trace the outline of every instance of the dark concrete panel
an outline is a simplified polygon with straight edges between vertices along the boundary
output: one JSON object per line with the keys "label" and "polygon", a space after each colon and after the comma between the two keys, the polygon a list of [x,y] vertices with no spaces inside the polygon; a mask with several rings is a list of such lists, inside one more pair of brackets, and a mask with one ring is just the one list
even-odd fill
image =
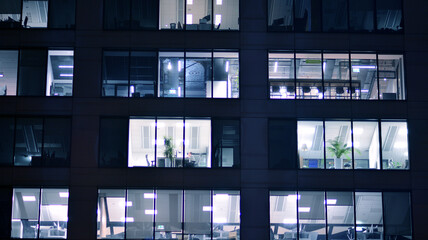
{"label": "dark concrete panel", "polygon": [[354,183],[352,170],[318,170],[307,169],[303,170],[298,170],[298,189],[313,190],[311,189],[318,190],[329,189],[333,190],[338,189],[336,190],[343,189],[351,189],[354,187]]}
{"label": "dark concrete panel", "polygon": [[76,0],[76,29],[80,31],[83,30],[98,30],[103,28],[103,0],[93,0],[89,1],[85,0]]}
{"label": "dark concrete panel", "polygon": [[[267,233],[269,228],[269,191],[264,188],[241,188],[241,228],[245,229],[264,228]],[[267,239],[266,236],[261,238],[256,238],[250,237],[249,239]],[[242,236],[241,235],[241,239],[247,239]]]}
{"label": "dark concrete panel", "polygon": [[69,198],[68,221],[68,239],[74,239],[78,240],[89,239],[96,239],[97,221],[97,200],[98,194],[96,186],[71,186],[69,190],[70,194]]}
{"label": "dark concrete panel", "polygon": [[412,220],[414,234],[413,232],[413,239],[428,239],[428,232],[426,229],[426,224],[428,212],[428,190],[413,190],[411,195],[412,205],[412,212],[413,222]]}
{"label": "dark concrete panel", "polygon": [[72,130],[71,153],[71,168],[92,168],[97,167],[98,163],[99,135],[99,116],[77,116],[75,115],[72,120]]}
{"label": "dark concrete panel", "polygon": [[75,62],[74,70],[73,91],[73,95],[75,99],[78,97],[82,98],[93,97],[98,97],[101,95],[102,67],[102,52],[101,48],[75,48],[74,64]]}
{"label": "dark concrete panel", "polygon": [[263,169],[267,168],[268,164],[267,153],[267,119],[263,118],[241,118],[241,165],[243,169],[261,168]]}

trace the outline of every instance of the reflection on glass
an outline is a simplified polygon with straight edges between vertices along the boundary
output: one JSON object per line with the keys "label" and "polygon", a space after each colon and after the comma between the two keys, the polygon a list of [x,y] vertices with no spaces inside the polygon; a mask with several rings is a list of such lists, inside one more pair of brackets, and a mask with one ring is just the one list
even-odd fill
{"label": "reflection on glass", "polygon": [[38,237],[39,223],[38,225],[39,214],[40,189],[26,188],[15,188],[13,191],[12,223],[11,236],[13,238],[23,238],[34,239]]}
{"label": "reflection on glass", "polygon": [[180,98],[184,97],[184,66],[185,68],[184,53],[182,52],[159,52],[159,64],[160,66],[158,90],[159,97],[176,97]]}
{"label": "reflection on glass", "polygon": [[385,240],[404,239],[412,239],[411,213],[410,202],[410,194],[405,192],[385,192],[383,195],[384,204],[385,230]]}
{"label": "reflection on glass", "polygon": [[326,240],[326,228],[325,203],[325,199],[324,192],[320,191],[300,191],[299,194],[298,205],[299,227],[300,230],[299,235],[299,239],[309,239]]}
{"label": "reflection on glass", "polygon": [[207,190],[184,190],[184,235],[185,239],[211,239],[211,214],[212,210],[211,201],[211,191]]}
{"label": "reflection on glass", "polygon": [[129,65],[129,51],[105,51],[103,58],[103,77],[102,96],[127,97],[128,93]]}
{"label": "reflection on glass", "polygon": [[131,0],[131,29],[157,29],[158,7],[158,0]]}
{"label": "reflection on glass", "polygon": [[293,11],[293,0],[279,0],[281,1],[273,0],[268,0],[268,29],[274,31],[293,31],[294,20]]}
{"label": "reflection on glass", "polygon": [[383,32],[398,32],[403,30],[402,7],[402,0],[376,0],[377,16],[377,30]]}
{"label": "reflection on glass", "polygon": [[212,0],[186,0],[186,30],[212,30]]}
{"label": "reflection on glass", "polygon": [[297,239],[297,201],[300,196],[294,191],[272,191],[270,194],[270,228],[271,239]]}
{"label": "reflection on glass", "polygon": [[156,198],[155,223],[155,239],[177,239],[182,233],[183,197],[183,190],[158,190],[156,193]]}
{"label": "reflection on glass", "polygon": [[213,19],[214,23],[214,30],[239,30],[239,0],[213,0],[214,2],[214,15]]}
{"label": "reflection on glass", "polygon": [[214,52],[214,56],[213,73],[214,77],[213,88],[213,98],[239,98],[239,53],[235,52]]}
{"label": "reflection on glass", "polygon": [[351,121],[325,121],[325,128],[326,154],[327,158],[326,169],[352,169],[352,153],[351,130]]}
{"label": "reflection on glass", "polygon": [[213,238],[237,239],[238,240],[240,239],[240,195],[239,191],[219,191],[213,191],[213,222],[212,226]]}
{"label": "reflection on glass", "polygon": [[210,98],[212,94],[212,53],[208,52],[186,52],[185,71],[185,92],[186,98]]}
{"label": "reflection on glass", "polygon": [[184,21],[184,0],[160,0],[159,5],[160,3],[159,29],[181,30],[183,29]]}
{"label": "reflection on glass", "polygon": [[200,119],[196,120],[186,119],[185,122],[185,154],[184,167],[206,167],[210,168],[211,166],[211,120],[204,120]]}
{"label": "reflection on glass", "polygon": [[322,73],[321,54],[316,54],[296,53],[296,74],[297,84],[296,88],[297,92],[297,98],[308,99],[323,99]]}
{"label": "reflection on glass", "polygon": [[153,239],[153,226],[155,213],[154,206],[154,201],[156,196],[153,190],[137,189],[129,189],[127,192],[127,197],[125,205],[126,209],[126,239]]}
{"label": "reflection on glass", "polygon": [[125,208],[127,204],[125,196],[125,190],[117,189],[100,189],[98,193],[97,225],[97,239],[124,239],[125,223],[134,221],[130,218],[125,218]]}
{"label": "reflection on glass", "polygon": [[324,99],[350,99],[351,92],[356,90],[350,88],[350,83],[349,54],[324,54],[323,57],[324,89]]}
{"label": "reflection on glass", "polygon": [[42,152],[43,118],[17,118],[16,121],[15,146],[15,153],[14,162],[15,166],[40,166],[42,163]]}
{"label": "reflection on glass", "polygon": [[382,157],[382,165],[383,169],[409,169],[408,145],[407,128],[407,122],[391,122],[381,121]]}
{"label": "reflection on glass", "polygon": [[347,240],[351,239],[355,239],[354,224],[354,207],[353,192],[327,192],[326,197],[325,204],[327,208],[328,239]]}
{"label": "reflection on glass", "polygon": [[213,167],[238,167],[240,163],[240,124],[239,120],[221,120],[217,119],[212,121],[212,131],[213,161]]}
{"label": "reflection on glass", "polygon": [[40,221],[39,238],[57,238],[66,239],[67,237],[68,208],[68,200],[69,194],[68,189],[42,189],[41,199],[40,214]]}
{"label": "reflection on glass", "polygon": [[354,157],[355,161],[354,166],[355,169],[380,169],[380,163],[379,161],[380,157],[379,134],[378,122],[372,121],[353,121],[353,135]]}
{"label": "reflection on glass", "polygon": [[18,62],[18,50],[1,50],[0,53],[0,96],[15,96],[17,92],[17,84]]}
{"label": "reflection on glass", "polygon": [[321,31],[321,1],[303,0],[295,0],[295,18],[294,23],[295,31],[302,32],[311,32],[309,31],[317,32]]}
{"label": "reflection on glass", "polygon": [[401,100],[405,99],[405,95],[403,73],[403,55],[378,55],[379,73],[379,83],[380,99],[387,100]]}
{"label": "reflection on glass", "polygon": [[377,69],[376,58],[376,54],[351,54],[352,78],[352,99],[356,99],[369,100],[378,99]]}
{"label": "reflection on glass", "polygon": [[156,52],[152,52],[132,51],[130,57],[130,66],[129,75],[130,80],[129,95],[131,97],[155,97],[155,86],[158,68],[157,67],[157,57]]}
{"label": "reflection on glass", "polygon": [[299,164],[300,168],[324,168],[324,153],[323,134],[323,121],[298,121],[298,152]]}
{"label": "reflection on glass", "polygon": [[149,167],[155,167],[155,125],[156,127],[155,119],[130,119],[129,123],[128,160],[128,167],[140,166]]}
{"label": "reflection on glass", "polygon": [[18,28],[22,26],[21,21],[20,23],[21,13],[21,0],[3,0],[1,1],[0,2],[0,28]]}
{"label": "reflection on glass", "polygon": [[104,3],[104,25],[105,29],[127,29],[129,28],[130,20],[130,1],[128,0],[105,0]]}
{"label": "reflection on glass", "polygon": [[48,0],[23,0],[22,11],[22,23],[24,28],[46,28],[47,26],[48,10]]}
{"label": "reflection on glass", "polygon": [[383,239],[383,219],[382,198],[382,194],[379,192],[356,192],[355,195],[356,221],[356,234],[358,240],[369,239]]}
{"label": "reflection on glass", "polygon": [[349,30],[348,29],[348,11],[347,0],[323,0],[322,6],[323,10],[322,17],[323,15],[323,32],[345,31]]}
{"label": "reflection on glass", "polygon": [[294,99],[296,94],[295,91],[295,84],[294,80],[295,76],[294,59],[294,53],[269,53],[269,71],[270,93],[270,99]]}
{"label": "reflection on glass", "polygon": [[56,50],[49,50],[48,53],[47,79],[46,82],[46,96],[72,96],[73,84],[74,55],[74,51]]}
{"label": "reflection on glass", "polygon": [[374,32],[374,0],[349,0],[349,19],[350,31],[361,32]]}
{"label": "reflection on glass", "polygon": [[156,142],[157,152],[156,167],[183,167],[183,126],[184,124],[183,119],[157,119],[157,138]]}

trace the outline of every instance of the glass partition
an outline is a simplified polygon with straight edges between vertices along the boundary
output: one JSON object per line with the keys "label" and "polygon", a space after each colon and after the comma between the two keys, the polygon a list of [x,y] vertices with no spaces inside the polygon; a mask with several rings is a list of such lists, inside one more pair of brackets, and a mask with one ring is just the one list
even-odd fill
{"label": "glass partition", "polygon": [[392,122],[382,121],[381,124],[382,164],[382,169],[409,169],[408,143],[407,130],[407,122]]}
{"label": "glass partition", "polygon": [[294,19],[294,0],[268,0],[268,29],[272,31],[293,31]]}
{"label": "glass partition", "polygon": [[304,99],[322,99],[323,97],[322,69],[321,54],[309,53],[296,53],[296,81],[297,98]]}
{"label": "glass partition", "polygon": [[212,52],[186,52],[185,70],[185,92],[186,98],[211,98],[212,94]]}
{"label": "glass partition", "polygon": [[298,134],[298,154],[299,164],[300,168],[324,168],[324,129],[322,121],[299,121],[297,130]]}
{"label": "glass partition", "polygon": [[129,74],[129,51],[105,51],[103,58],[103,71],[102,92],[102,96],[126,97],[128,96]]}
{"label": "glass partition", "polygon": [[351,129],[351,121],[325,121],[325,133],[326,151],[326,155],[327,159],[326,166],[327,169],[352,169],[353,164],[352,159],[352,152]]}
{"label": "glass partition", "polygon": [[299,228],[300,230],[299,235],[299,239],[309,239],[326,240],[326,224],[325,203],[325,199],[324,192],[320,191],[301,191],[298,196],[300,196],[298,200],[298,206]]}
{"label": "glass partition", "polygon": [[270,191],[270,231],[271,239],[297,239],[298,232],[297,223],[297,200],[301,197],[294,191]]}
{"label": "glass partition", "polygon": [[184,190],[184,239],[211,239],[211,215],[212,211],[211,198],[211,190]]}
{"label": "glass partition", "polygon": [[212,228],[213,238],[237,239],[238,240],[240,239],[240,195],[239,191],[223,191],[217,190],[213,192],[213,221]]}
{"label": "glass partition", "polygon": [[213,68],[213,98],[239,98],[239,52],[214,52],[213,57],[214,57]]}
{"label": "glass partition", "polygon": [[68,208],[68,200],[69,194],[68,189],[42,189],[41,197],[40,214],[40,223],[39,238],[57,238],[66,239],[67,237]]}
{"label": "glass partition", "polygon": [[211,168],[211,120],[207,120],[197,119],[199,120],[185,119],[185,152],[184,167],[200,167]]}
{"label": "glass partition", "polygon": [[155,119],[130,119],[129,123],[128,160],[128,167],[140,166],[149,167],[155,167],[155,145],[156,123]]}
{"label": "glass partition", "polygon": [[125,222],[133,222],[129,217],[129,219],[125,218],[125,208],[128,204],[126,200],[126,195],[125,190],[119,189],[100,189],[98,192],[98,198],[97,221],[97,239],[124,239],[125,226]]}
{"label": "glass partition", "polygon": [[153,235],[154,217],[156,213],[154,209],[154,202],[156,198],[156,195],[153,190],[143,189],[128,189],[127,192],[127,199],[125,204],[126,210],[126,239],[152,239]]}
{"label": "glass partition", "polygon": [[405,99],[405,93],[403,75],[403,55],[378,55],[379,87],[380,99],[387,100],[401,100]]}
{"label": "glass partition", "polygon": [[156,167],[183,167],[183,155],[184,157],[183,148],[183,128],[184,124],[183,119],[157,119],[157,136],[156,145],[157,149],[156,158]]}
{"label": "glass partition", "polygon": [[214,9],[213,13],[214,19],[213,17],[214,23],[214,30],[239,30],[239,0],[213,0]]}
{"label": "glass partition", "polygon": [[224,120],[216,119],[212,121],[212,144],[213,148],[212,152],[213,166],[216,167],[239,167],[240,163],[240,124],[239,120]]}
{"label": "glass partition", "polygon": [[46,96],[72,96],[73,90],[73,80],[74,58],[74,51],[58,50],[49,50],[48,53],[47,76],[46,85]]}
{"label": "glass partition", "polygon": [[212,30],[212,0],[186,0],[186,30]]}
{"label": "glass partition", "polygon": [[356,89],[350,88],[350,77],[349,58],[349,54],[339,54],[341,53],[333,54],[334,53],[329,54],[325,53],[323,56],[323,63],[324,85],[324,99],[350,99],[350,95],[354,93]]}
{"label": "glass partition", "polygon": [[180,98],[184,97],[184,72],[183,68],[185,67],[184,54],[183,52],[159,52],[159,73],[158,96],[161,97],[169,97]]}
{"label": "glass partition", "polygon": [[159,29],[181,30],[183,29],[184,21],[184,11],[185,13],[184,4],[184,0],[159,0],[160,8],[159,25]]}
{"label": "glass partition", "polygon": [[380,156],[379,133],[378,121],[353,121],[353,136],[354,158],[354,169],[380,169]]}
{"label": "glass partition", "polygon": [[294,99],[296,95],[295,83],[294,79],[295,79],[294,53],[269,53],[269,72],[270,94],[270,99]]}
{"label": "glass partition", "polygon": [[378,92],[377,69],[377,65],[376,54],[351,54],[352,80],[352,88],[355,89],[355,93],[352,93],[352,99],[370,100],[374,100],[378,99]]}
{"label": "glass partition", "polygon": [[17,94],[18,62],[18,55],[19,51],[15,50],[0,50],[0,83],[0,96],[14,96]]}
{"label": "glass partition", "polygon": [[354,218],[354,196],[353,192],[326,192],[326,198],[325,203],[327,211],[327,215],[328,239],[347,240],[351,239],[355,239]]}
{"label": "glass partition", "polygon": [[156,205],[155,216],[155,239],[178,239],[178,237],[181,237],[183,230],[182,231],[183,217],[183,190],[156,190],[156,200],[155,207]]}
{"label": "glass partition", "polygon": [[383,220],[382,197],[382,193],[378,192],[356,192],[355,195],[356,221],[356,239],[383,239]]}

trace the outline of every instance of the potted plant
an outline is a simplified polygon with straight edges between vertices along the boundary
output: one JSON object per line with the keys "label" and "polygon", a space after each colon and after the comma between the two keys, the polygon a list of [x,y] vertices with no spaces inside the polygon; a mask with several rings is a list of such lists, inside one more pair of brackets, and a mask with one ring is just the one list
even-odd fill
{"label": "potted plant", "polygon": [[[350,160],[351,158],[350,154],[352,153],[352,147],[341,141],[340,140],[338,135],[335,139],[327,141],[331,145],[326,148],[328,152],[335,156],[334,163],[334,168],[339,169],[343,168],[343,157],[346,157],[346,159]],[[356,148],[355,151],[359,152]]]}
{"label": "potted plant", "polygon": [[167,160],[168,158],[171,163],[171,167],[174,167],[175,163],[174,150],[175,147],[173,143],[172,137],[168,137],[164,136],[164,147],[165,145],[164,154],[165,157]]}

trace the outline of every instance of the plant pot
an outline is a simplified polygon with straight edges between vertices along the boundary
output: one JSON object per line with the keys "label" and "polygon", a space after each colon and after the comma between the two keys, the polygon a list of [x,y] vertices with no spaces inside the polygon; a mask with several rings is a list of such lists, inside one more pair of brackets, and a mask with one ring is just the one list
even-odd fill
{"label": "plant pot", "polygon": [[342,169],[343,167],[343,159],[341,158],[335,158],[334,161],[334,165],[335,169]]}

